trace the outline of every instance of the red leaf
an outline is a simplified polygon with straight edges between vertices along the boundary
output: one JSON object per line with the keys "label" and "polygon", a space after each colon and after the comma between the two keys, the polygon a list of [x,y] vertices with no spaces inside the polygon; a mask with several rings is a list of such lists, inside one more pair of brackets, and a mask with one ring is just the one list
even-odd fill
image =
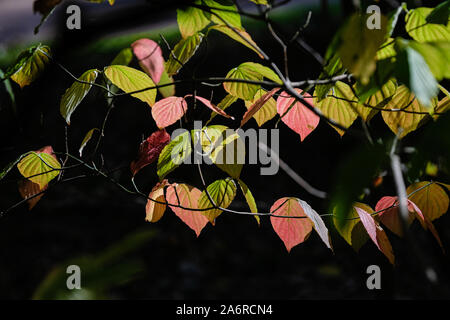
{"label": "red leaf", "polygon": [[241,127],[255,115],[261,108],[276,92],[280,90],[280,88],[275,88],[267,92],[263,95],[251,106],[249,108],[245,114],[244,113],[243,118],[240,125]]}
{"label": "red leaf", "polygon": [[[206,106],[213,111],[227,118],[230,118],[234,120],[234,117],[233,117],[229,115],[224,111],[213,104],[208,100],[202,97],[196,95],[195,98],[200,101]],[[184,98],[194,96],[189,94],[190,95],[186,95]]]}
{"label": "red leaf", "polygon": [[172,96],[172,97],[165,98],[155,103],[152,108],[152,115],[156,123],[159,128],[164,128],[174,123],[182,117],[185,113],[187,109],[187,104],[184,98]]}
{"label": "red leaf", "polygon": [[394,260],[395,260],[393,252],[392,247],[386,234],[380,225],[375,221],[371,215],[361,208],[356,206],[354,207],[358,214],[362,223],[367,231],[369,236],[381,252],[387,257],[391,264],[394,264]]}
{"label": "red leaf", "polygon": [[[173,184],[168,187],[166,194],[166,201],[171,204],[181,205],[186,208],[198,209],[198,201],[201,195],[201,191],[194,187],[184,184]],[[173,212],[187,225],[195,232],[198,238],[200,233],[209,221],[200,211],[190,210],[177,207],[169,205]]]}
{"label": "red leaf", "polygon": [[296,198],[289,198],[285,197],[278,200],[273,204],[270,210],[273,214],[280,216],[290,216],[305,217],[303,218],[284,218],[271,216],[270,219],[273,227],[275,231],[284,243],[288,252],[295,246],[303,242],[312,231],[312,222],[307,216]]}
{"label": "red leaf", "polygon": [[136,160],[132,161],[130,168],[134,177],[138,171],[147,165],[151,164],[158,159],[159,155],[164,147],[169,143],[170,139],[170,135],[163,129],[153,133],[145,140],[140,144],[138,155]]}
{"label": "red leaf", "polygon": [[[316,128],[321,118],[315,114],[300,102],[298,101],[294,103],[296,97],[286,97],[290,95],[283,91],[277,100],[277,110],[279,115],[283,117],[280,119],[290,128],[294,131],[300,135],[302,141]],[[303,96],[307,102],[313,105],[313,99],[308,93],[304,93]],[[294,104],[291,109],[287,113],[287,111],[293,102]],[[295,89],[300,95],[301,89]]]}
{"label": "red leaf", "polygon": [[161,76],[164,70],[164,60],[161,49],[158,44],[154,41],[149,39],[143,38],[145,39],[140,39],[132,43],[131,46],[134,54],[137,58],[141,67],[152,79],[156,83],[160,83]]}
{"label": "red leaf", "polygon": [[[27,199],[47,189],[46,185],[42,190],[39,185],[27,179],[24,179],[19,181],[18,186],[19,192],[21,196],[23,199]],[[27,201],[30,210],[35,206],[44,195],[44,193],[41,193],[41,194]],[[44,151],[39,151],[42,152]]]}
{"label": "red leaf", "polygon": [[150,200],[151,199],[156,200],[161,202],[165,202],[164,192],[164,188],[169,185],[170,185],[167,179],[166,179],[161,182],[156,184],[152,189],[148,197],[151,198],[147,200],[146,209],[146,216],[145,220],[151,222],[155,222],[159,221],[162,217],[166,209],[166,204],[164,204]]}

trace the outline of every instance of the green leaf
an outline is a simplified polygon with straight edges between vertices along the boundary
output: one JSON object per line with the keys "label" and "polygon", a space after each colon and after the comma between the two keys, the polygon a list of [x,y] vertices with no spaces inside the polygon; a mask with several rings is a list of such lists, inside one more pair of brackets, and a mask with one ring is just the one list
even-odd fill
{"label": "green leaf", "polygon": [[[213,201],[215,205],[223,208],[227,208],[231,203],[235,197],[236,193],[236,186],[234,182],[230,177],[226,179],[216,180],[207,187],[207,190]],[[214,225],[215,224],[215,220],[223,211],[219,209],[210,209],[212,210],[203,211],[202,214],[207,217],[210,222]],[[213,206],[210,201],[205,191],[203,191],[199,199],[198,203],[198,207],[201,209],[209,208]]]}
{"label": "green leaf", "polygon": [[257,53],[260,58],[263,59],[264,57],[261,53],[259,48],[248,33],[243,29],[239,28],[231,28],[225,25],[216,25],[211,27],[210,26],[209,30],[215,30],[220,32],[226,35],[236,41],[240,43]]}
{"label": "green leaf", "polygon": [[187,131],[176,137],[167,144],[161,152],[158,159],[157,168],[157,174],[161,181],[171,172],[175,169],[190,156],[192,150],[190,133]]}
{"label": "green leaf", "polygon": [[128,66],[131,62],[133,58],[133,53],[131,49],[132,48],[124,48],[118,53],[111,63],[111,65],[123,65]]}
{"label": "green leaf", "polygon": [[[138,91],[147,88],[153,87],[156,85],[154,83],[148,75],[136,69],[127,66],[117,65],[113,65],[105,68],[104,73],[111,82],[122,90],[127,93]],[[147,102],[151,106],[155,103],[156,93],[157,93],[156,89],[151,89],[140,92],[131,94],[132,96],[137,98],[144,102]]]}
{"label": "green leaf", "polygon": [[[210,19],[208,19],[205,12],[201,9],[195,7],[189,6],[185,9],[177,9],[177,21],[182,37],[185,39],[193,35],[202,30],[210,23]],[[201,0],[196,0],[193,4],[201,5]]]}
{"label": "green leaf", "polygon": [[94,129],[89,130],[85,136],[80,146],[79,151],[80,157],[82,157],[82,153],[84,149],[87,144],[91,139],[95,131],[101,131],[97,128],[92,128]]}
{"label": "green leaf", "polygon": [[165,69],[169,76],[176,75],[186,62],[194,55],[201,43],[204,35],[201,33],[195,33],[195,34],[179,41],[175,46],[172,51],[168,60],[165,64]]}
{"label": "green leaf", "polygon": [[[405,111],[381,111],[384,121],[395,134],[399,134],[399,138],[402,138],[412,131],[416,130],[430,110],[430,109],[419,102],[406,86],[402,85],[397,90],[395,94],[383,109],[390,110],[397,110],[401,109]],[[398,133],[401,128],[401,134]],[[416,113],[421,111],[421,114]]]}
{"label": "green leaf", "polygon": [[200,134],[195,131],[192,132],[194,144],[200,139],[203,151],[216,166],[233,178],[238,179],[242,170],[245,159],[245,144],[237,133],[233,130],[221,125],[214,125],[203,128]]}
{"label": "green leaf", "polygon": [[[325,60],[327,61],[323,68],[323,70],[319,76],[319,80],[329,79],[330,78],[344,73],[346,69],[342,65],[340,57],[336,54],[335,54]],[[334,85],[332,82],[328,84],[318,85],[315,86],[315,94],[317,98],[317,102],[323,100],[327,95],[329,91]]]}
{"label": "green leaf", "polygon": [[[219,103],[217,106],[219,109],[224,110],[228,108],[230,106],[235,102],[236,102],[238,98],[230,94],[229,94],[223,98]],[[207,124],[213,120],[217,114],[217,113],[213,111],[211,114],[210,118],[206,124]]]}
{"label": "green leaf", "polygon": [[[314,105],[321,110],[324,115],[340,124],[346,128],[350,127],[358,115],[357,110],[358,101],[355,96],[350,86],[338,80],[329,95],[324,99],[320,101],[315,100]],[[341,136],[346,132],[334,126],[333,127]],[[315,92],[313,96],[317,96]],[[349,102],[354,101],[356,102]]]}
{"label": "green leaf", "polygon": [[363,118],[364,121],[369,121],[374,115],[378,113],[380,108],[382,108],[391,100],[397,89],[397,85],[394,80],[390,80],[382,86],[382,88],[372,95],[365,101],[365,105],[375,107],[375,108],[366,107],[362,104],[358,104],[356,107],[359,115]]}
{"label": "green leaf", "polygon": [[6,74],[6,78],[10,77],[14,81],[19,84],[21,88],[30,84],[38,78],[43,71],[50,60],[50,48],[47,46],[39,45],[31,47],[20,54],[14,66],[9,69]]}
{"label": "green leaf", "polygon": [[20,160],[20,161],[17,165],[17,167],[22,176],[39,185],[40,189],[42,189],[53,179],[58,176],[61,168],[61,165],[57,159],[53,154],[47,153],[48,151],[44,150],[45,148],[35,152],[31,152]]}
{"label": "green leaf", "polygon": [[[339,233],[345,240],[348,244],[352,246],[357,253],[361,247],[366,243],[369,238],[368,234],[365,229],[359,218],[359,216],[354,207],[352,207],[351,212],[346,219],[338,219],[333,215],[333,221],[336,228]],[[353,205],[363,209],[369,213],[373,213],[373,209],[367,205],[362,203],[355,203]]]}
{"label": "green leaf", "polygon": [[[62,96],[60,104],[60,112],[68,124],[70,125],[70,119],[72,114],[90,90],[93,84],[79,83],[81,82],[74,82],[71,87],[67,89],[64,95]],[[99,72],[95,69],[91,69],[83,73],[78,79],[80,81],[94,83],[97,77]]]}
{"label": "green leaf", "polygon": [[[269,68],[264,66],[257,63],[249,62],[244,62],[237,67],[230,70],[226,76],[226,78],[233,79],[240,79],[250,81],[261,81],[265,78],[281,84],[281,81],[277,75]],[[254,96],[261,86],[258,84],[253,84],[242,82],[224,82],[224,87],[227,92],[236,97],[240,98],[244,100],[249,101],[253,100]]]}
{"label": "green leaf", "polygon": [[[176,95],[175,94],[175,85],[169,85],[167,86],[158,88],[159,91],[164,98],[172,96]],[[158,85],[162,85],[171,83],[173,82],[173,78],[167,74],[168,73],[164,70],[161,76],[160,83],[159,81]]]}
{"label": "green leaf", "polygon": [[437,96],[439,90],[438,88],[438,84],[425,60],[421,54],[409,45],[411,43],[405,40],[398,39],[396,42],[397,59],[396,66],[396,76],[398,80],[406,85],[416,96],[419,101],[426,106],[431,107],[432,99]]}
{"label": "green leaf", "polygon": [[236,7],[232,2],[222,0],[223,4],[212,0],[203,0],[206,6],[210,7],[211,15],[211,21],[219,25],[225,25],[227,24],[233,27],[241,29],[242,28],[241,19]]}
{"label": "green leaf", "polygon": [[[256,202],[252,194],[252,193],[248,187],[242,180],[238,179],[238,183],[245,198],[250,210],[250,212],[254,213],[258,213]],[[255,218],[258,224],[259,226],[260,224],[260,218],[258,215],[254,215]]]}
{"label": "green leaf", "polygon": [[387,32],[386,28],[387,24],[387,20],[385,16],[380,16],[381,24],[381,29],[369,29],[366,25],[368,17],[367,15],[354,14],[346,24],[340,36],[341,40],[338,51],[340,57],[342,61],[343,66],[347,68],[350,72],[364,84],[368,83],[370,77],[376,68],[376,62],[375,58],[379,47],[383,44]]}
{"label": "green leaf", "polygon": [[405,28],[409,35],[415,40],[421,42],[444,41],[450,41],[450,26],[447,21],[446,25],[430,23],[426,20],[428,16],[434,10],[431,8],[422,7],[409,11],[405,18],[406,23]]}
{"label": "green leaf", "polygon": [[[266,122],[272,119],[276,116],[277,112],[277,108],[276,104],[277,104],[274,98],[270,97],[263,105],[253,116],[257,123],[260,128],[265,122]],[[268,92],[263,89],[259,89],[256,93],[253,99],[245,102],[246,107],[248,109],[265,94]]]}
{"label": "green leaf", "polygon": [[394,46],[395,40],[392,38],[388,38],[381,46],[378,50],[376,56],[376,60],[381,60],[389,58],[396,56],[396,52]]}
{"label": "green leaf", "polygon": [[431,72],[437,80],[441,80],[444,78],[450,78],[450,42],[439,42],[421,43],[413,41],[410,41],[409,44],[410,47],[418,52],[423,57],[427,64]]}

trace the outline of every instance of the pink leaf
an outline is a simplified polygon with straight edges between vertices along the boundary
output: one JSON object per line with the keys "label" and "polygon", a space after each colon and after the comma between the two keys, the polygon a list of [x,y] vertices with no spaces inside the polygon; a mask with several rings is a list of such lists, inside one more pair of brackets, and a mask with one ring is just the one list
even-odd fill
{"label": "pink leaf", "polygon": [[394,260],[395,260],[393,252],[392,247],[386,234],[379,224],[375,221],[371,215],[361,208],[355,206],[354,208],[357,212],[359,216],[361,221],[369,235],[369,236],[381,252],[387,257],[391,264],[394,264]]}
{"label": "pink leaf", "polygon": [[284,218],[271,216],[270,219],[273,227],[275,231],[284,243],[288,252],[295,246],[301,243],[305,240],[312,230],[312,223],[305,213],[300,204],[296,198],[281,198],[272,205],[270,212],[279,216],[290,216],[305,217],[303,218]]}
{"label": "pink leaf", "polygon": [[[173,184],[168,187],[166,194],[166,199],[168,203],[173,204],[180,205],[186,208],[198,209],[198,201],[201,195],[201,191],[194,187],[184,184]],[[200,211],[184,209],[171,205],[169,205],[173,212],[187,225],[195,232],[198,238],[200,233],[209,221]]]}
{"label": "pink leaf", "polygon": [[275,93],[281,89],[279,88],[275,88],[270,91],[267,92],[258,99],[254,104],[250,106],[246,113],[243,116],[243,118],[240,125],[241,127],[254,116]]}
{"label": "pink leaf", "polygon": [[[233,117],[229,115],[224,111],[213,104],[208,100],[202,97],[196,95],[195,98],[201,102],[210,109],[215,112],[227,118],[230,118],[234,120],[234,117]],[[184,98],[194,96],[189,94],[190,95],[186,95]]]}
{"label": "pink leaf", "polygon": [[157,160],[163,148],[169,143],[170,139],[170,135],[163,129],[157,131],[153,133],[145,140],[140,144],[138,155],[136,160],[132,161],[131,166],[130,165],[133,177],[141,169]]}
{"label": "pink leaf", "polygon": [[160,128],[164,128],[174,123],[182,117],[185,113],[187,109],[187,104],[184,98],[175,96],[162,99],[153,105],[152,110],[152,116],[156,122],[157,126]]}
{"label": "pink leaf", "polygon": [[[287,93],[283,91],[277,100],[277,111],[280,116],[282,116],[281,120],[290,128],[294,131],[300,135],[302,141],[316,128],[321,118],[315,114],[300,102],[299,101],[295,102],[295,97],[290,97]],[[303,96],[307,102],[313,105],[313,99],[308,93],[304,93]],[[300,94],[301,92],[300,88],[295,90]],[[289,111],[289,107],[294,103],[294,104]]]}
{"label": "pink leaf", "polygon": [[150,76],[155,83],[159,83],[164,69],[164,60],[161,49],[158,44],[154,41],[149,39],[144,38],[136,41],[131,44],[131,47],[135,56],[136,56],[142,69]]}

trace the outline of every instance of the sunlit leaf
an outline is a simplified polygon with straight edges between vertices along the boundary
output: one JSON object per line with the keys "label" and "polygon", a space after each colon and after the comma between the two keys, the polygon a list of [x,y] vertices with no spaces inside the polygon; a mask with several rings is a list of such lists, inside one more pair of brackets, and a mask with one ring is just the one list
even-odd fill
{"label": "sunlit leaf", "polygon": [[[302,142],[318,125],[321,118],[309,109],[294,97],[289,96],[289,94],[283,91],[277,99],[277,111],[280,116],[282,121],[290,128],[294,131],[299,134]],[[305,100],[314,106],[313,98],[306,91],[303,95]],[[302,90],[296,89],[297,94],[302,94]]]}
{"label": "sunlit leaf", "polygon": [[[217,108],[218,108],[225,111],[225,110],[235,102],[236,102],[238,98],[230,94],[228,94],[217,104]],[[211,114],[210,118],[207,123],[207,124],[213,120],[217,114],[217,113],[213,111]]]}
{"label": "sunlit leaf", "polygon": [[97,128],[92,128],[94,129],[89,130],[83,139],[81,144],[79,150],[80,157],[82,157],[82,155],[83,151],[87,144],[91,139],[95,131],[101,131]]}
{"label": "sunlit leaf", "polygon": [[61,168],[61,165],[54,154],[51,146],[47,146],[35,151],[30,153],[21,159],[17,166],[18,169],[22,176],[39,185],[40,189],[42,189],[53,179],[58,176]]}
{"label": "sunlit leaf", "polygon": [[[200,101],[204,105],[210,109],[214,112],[226,118],[228,118],[235,119],[222,110],[224,109],[219,108],[212,103],[207,99],[196,95],[195,98],[196,99]],[[184,97],[189,97],[194,95],[187,95]]]}
{"label": "sunlit leaf", "polygon": [[[302,208],[297,198],[286,198],[288,197],[277,200],[271,207],[270,212],[278,216],[284,216],[282,217],[277,217],[271,216],[270,218],[273,228],[285,245],[288,252],[295,246],[305,241],[306,239],[312,231],[313,224]],[[283,217],[302,217],[300,218],[285,218]]]}
{"label": "sunlit leaf", "polygon": [[449,198],[445,191],[436,183],[431,183],[427,181],[421,181],[423,182],[418,182],[411,185],[406,190],[408,194],[418,190],[408,198],[412,201],[419,207],[425,217],[432,221],[440,217],[447,212],[449,205]]}
{"label": "sunlit leaf", "polygon": [[[211,198],[215,205],[219,207],[226,208],[231,204],[236,195],[236,186],[234,182],[230,177],[226,179],[216,180],[207,187],[207,191]],[[205,190],[203,191],[198,201],[198,207],[201,209],[205,209],[210,208],[214,206],[211,202]],[[219,209],[210,209],[212,210],[203,211],[202,213],[214,226],[215,220],[223,211]]]}
{"label": "sunlit leaf", "polygon": [[429,108],[422,105],[408,89],[402,84],[397,90],[393,97],[386,105],[383,109],[390,110],[404,110],[402,111],[381,111],[384,121],[395,134],[398,134],[401,127],[401,132],[398,138],[402,138],[412,131],[416,130],[422,119],[429,113]]}
{"label": "sunlit leaf", "polygon": [[184,64],[188,62],[193,55],[194,55],[201,43],[203,38],[203,34],[198,32],[193,35],[179,41],[175,46],[171,52],[168,60],[165,64],[165,69],[170,77],[171,76],[177,74]]}
{"label": "sunlit leaf", "polygon": [[[269,68],[264,66],[257,63],[250,62],[246,62],[241,64],[237,67],[230,70],[226,76],[226,78],[231,79],[239,79],[243,81],[250,81],[248,82],[257,81],[261,81],[265,78],[281,84],[281,81],[277,75]],[[256,93],[260,88],[260,84],[254,84],[242,82],[224,82],[224,87],[227,92],[234,96],[242,99],[246,101],[252,101]]]}
{"label": "sunlit leaf", "polygon": [[[159,221],[162,217],[166,209],[166,203],[158,203],[161,202],[165,202],[164,192],[164,188],[170,185],[167,179],[162,181],[162,182],[158,183],[154,186],[149,194],[146,206],[145,211],[146,209],[146,215],[145,220],[149,222],[155,222]],[[151,200],[153,200],[159,201],[157,202]]]}
{"label": "sunlit leaf", "polygon": [[20,54],[13,67],[9,68],[6,73],[6,77],[10,76],[12,80],[19,84],[21,88],[30,84],[34,81],[41,75],[45,68],[47,64],[49,64],[51,55],[49,46],[39,45],[31,47]]}
{"label": "sunlit leaf", "polygon": [[241,22],[241,18],[239,14],[235,5],[230,1],[223,1],[203,0],[206,6],[210,7],[211,17],[211,21],[217,24],[221,25],[225,25],[227,24],[233,27],[238,28],[242,28]]}
{"label": "sunlit leaf", "polygon": [[[245,104],[248,110],[244,115],[243,119],[241,122],[241,126],[246,122],[252,117],[256,120],[258,126],[262,126],[266,122],[270,120],[275,117],[277,113],[276,102],[272,97],[275,92],[270,91],[266,91],[263,89],[259,89],[256,93],[253,99],[245,102]],[[278,88],[274,89],[275,90],[280,90]]]}
{"label": "sunlit leaf", "polygon": [[154,41],[150,39],[143,38],[135,41],[131,45],[134,54],[138,60],[141,67],[146,73],[150,76],[154,83],[159,83],[164,69],[164,60],[161,49],[158,44]]}
{"label": "sunlit leaf", "polygon": [[[375,209],[378,213],[379,218],[380,222],[390,230],[397,235],[401,237],[403,236],[403,227],[399,211],[397,197],[385,196],[380,199],[377,203]],[[407,227],[413,222],[414,218],[414,214],[410,210],[406,223]]]}
{"label": "sunlit leaf", "polygon": [[333,250],[331,245],[329,233],[327,228],[324,222],[319,214],[313,209],[311,207],[308,203],[302,200],[298,199],[298,201],[303,211],[308,217],[312,223],[314,228],[320,237],[321,239],[326,245],[329,249]]}
{"label": "sunlit leaf", "polygon": [[186,113],[187,107],[187,103],[183,97],[169,97],[158,101],[152,108],[152,116],[156,123],[159,128],[164,128],[174,123],[182,117]]}
{"label": "sunlit leaf", "polygon": [[443,41],[450,41],[450,29],[449,24],[445,25],[432,23],[428,23],[426,19],[429,14],[433,11],[433,8],[420,7],[409,11],[405,18],[406,25],[405,28],[409,35],[415,40],[420,42]]}
{"label": "sunlit leaf", "polygon": [[[253,195],[248,187],[242,180],[238,179],[238,183],[245,198],[250,210],[250,212],[255,213],[259,212],[258,211],[255,199],[254,199]],[[258,224],[259,226],[260,224],[260,218],[258,215],[254,215],[255,218]]]}
{"label": "sunlit leaf", "polygon": [[169,206],[176,215],[187,225],[196,233],[197,237],[208,222],[208,219],[203,215],[201,211],[197,211],[179,208],[172,205],[181,205],[186,208],[198,209],[198,201],[201,195],[201,191],[194,187],[184,184],[173,184],[167,188],[166,195],[166,199],[168,203],[173,204],[169,205]]}
{"label": "sunlit leaf", "polygon": [[[350,127],[358,115],[356,107],[358,103],[350,86],[342,82],[338,81],[332,89],[328,96],[324,99],[320,101],[314,100],[314,106],[320,109],[325,116],[335,121],[346,128]],[[333,127],[341,136],[346,132],[334,126]],[[349,102],[351,101],[357,101],[355,102]]]}
{"label": "sunlit leaf", "polygon": [[185,160],[189,157],[192,151],[191,140],[190,132],[186,131],[172,139],[164,148],[159,155],[157,166],[157,173],[161,181],[167,174],[168,174],[174,170]]}
{"label": "sunlit leaf", "polygon": [[[177,21],[180,32],[183,38],[186,38],[191,36],[205,28],[210,22],[210,19],[207,18],[206,13],[201,9],[189,5],[182,9],[177,9]],[[198,5],[202,4],[200,0],[195,0],[194,4]]]}
{"label": "sunlit leaf", "polygon": [[99,73],[96,69],[85,71],[77,80],[88,83],[75,82],[68,88],[64,94],[61,99],[60,106],[60,112],[68,124],[70,125],[71,116],[72,114],[88,93],[92,87],[92,83],[94,83]]}
{"label": "sunlit leaf", "polygon": [[[130,67],[121,65],[113,65],[105,68],[104,72],[107,78],[115,85],[125,92],[129,93],[153,87],[155,86],[154,82],[145,73]],[[140,92],[131,94],[132,96],[137,98],[144,102],[147,102],[151,106],[155,103],[156,93],[157,93],[156,89],[150,89]]]}

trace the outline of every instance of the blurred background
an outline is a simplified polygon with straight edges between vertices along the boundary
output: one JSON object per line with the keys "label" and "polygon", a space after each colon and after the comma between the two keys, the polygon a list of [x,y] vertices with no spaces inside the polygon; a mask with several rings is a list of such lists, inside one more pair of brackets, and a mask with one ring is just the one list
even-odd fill
{"label": "blurred background", "polygon": [[[0,219],[0,299],[219,299],[381,299],[448,298],[448,257],[442,254],[431,234],[423,231],[417,221],[411,226],[415,239],[430,256],[430,262],[439,272],[439,286],[432,289],[402,240],[388,232],[396,257],[396,267],[391,266],[373,244],[369,242],[357,253],[337,234],[329,219],[334,255],[313,231],[308,241],[296,247],[288,254],[272,228],[269,219],[263,219],[260,228],[252,217],[222,214],[214,227],[209,224],[198,237],[168,209],[161,221],[155,224],[145,222],[145,200],[122,191],[101,177],[91,177],[57,186],[45,195],[31,212],[24,205],[16,208]],[[177,1],[116,0],[115,6],[77,1],[64,1],[43,24],[36,35],[32,32],[42,18],[33,12],[33,0],[1,0],[0,5],[0,68],[4,70],[13,63],[19,53],[32,44],[41,42],[50,46],[56,60],[77,76],[92,68],[104,69],[119,51],[138,39],[146,37],[159,42],[167,59],[169,52],[162,42],[161,33],[173,47],[180,38],[176,20]],[[72,83],[72,79],[53,63],[38,81],[22,89],[14,85],[15,103],[0,89],[0,163],[2,167],[22,153],[51,144],[55,150],[64,151],[64,121],[59,112],[60,97]],[[297,134],[280,123],[280,158],[317,189],[328,191],[334,186],[337,166],[349,160],[359,142],[350,136],[339,137],[335,130],[322,121],[317,130],[301,143]],[[114,178],[130,186],[129,164],[135,158],[140,142],[156,129],[148,107],[135,98],[122,97],[117,100],[106,129],[101,151],[108,169],[115,169]],[[311,22],[301,36],[322,55],[339,26],[353,9],[352,1],[298,0],[274,10],[271,15],[280,31],[290,36],[307,20],[308,12],[312,12]],[[230,69],[246,61],[260,62],[256,54],[220,34],[210,33],[206,43],[176,78],[182,78],[195,72],[198,77],[225,76]],[[328,203],[311,196],[282,171],[276,176],[260,176],[258,165],[245,165],[242,178],[251,189],[261,211],[267,211],[278,198],[294,195],[306,201],[320,213],[327,213]],[[88,129],[101,126],[107,107],[102,91],[93,88],[72,118],[68,133],[70,149],[75,153]],[[295,45],[289,54],[292,78],[298,80],[317,78],[322,67],[302,49]],[[278,63],[282,63],[282,51],[263,23],[243,17],[243,24],[254,40]],[[17,189],[18,171],[14,170],[0,183],[0,206],[2,210],[21,200]],[[68,291],[65,286],[66,266],[77,263],[82,269],[82,290]],[[82,30],[67,30],[65,8],[72,3],[79,4],[82,14]],[[380,265],[382,273],[382,289],[370,291],[366,288],[367,267],[373,264]],[[155,163],[140,171],[137,182],[147,193],[157,182]],[[180,167],[169,176],[170,181],[184,182],[201,187],[199,177],[188,168]],[[395,194],[393,181],[387,176],[380,187],[373,190],[366,202],[373,206],[381,196]],[[434,223],[446,248],[450,243],[450,217],[446,214]],[[392,135],[380,117],[375,117],[370,126],[382,137]],[[246,110],[243,103],[235,103],[228,111],[239,120]],[[225,174],[212,166],[205,171],[205,179],[210,182]],[[239,195],[230,208],[246,210],[245,200]],[[180,85],[175,89],[179,96],[193,92],[190,85]],[[206,109],[196,110],[195,117],[207,120],[210,113]],[[240,1],[244,10],[258,12],[250,1]],[[440,1],[409,1],[409,5],[435,5]],[[224,97],[226,92],[219,88],[214,91],[214,103]],[[224,121],[216,117],[215,122],[237,127],[238,121]],[[203,88],[197,93],[208,98],[211,94],[211,88]],[[422,133],[420,129],[405,138],[413,140]],[[380,1],[383,12],[391,10],[390,6]],[[268,129],[275,125],[275,119],[263,125]],[[139,68],[135,59],[131,66]]]}

